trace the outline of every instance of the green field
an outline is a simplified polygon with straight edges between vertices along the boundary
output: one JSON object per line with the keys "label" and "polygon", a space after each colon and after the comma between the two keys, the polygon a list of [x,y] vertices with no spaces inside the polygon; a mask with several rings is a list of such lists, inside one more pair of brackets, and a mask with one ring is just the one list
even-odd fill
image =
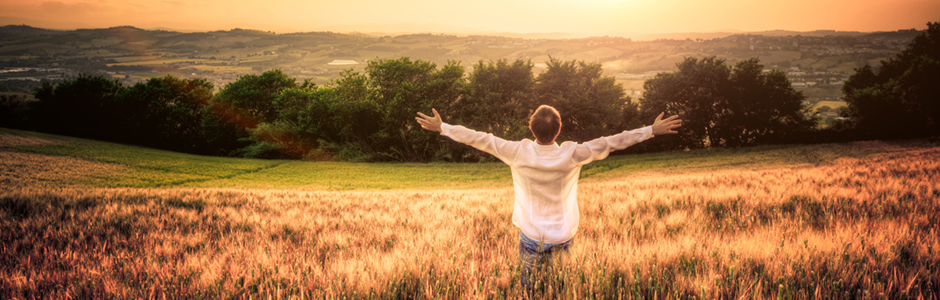
{"label": "green field", "polygon": [[831,108],[832,109],[836,109],[842,107],[846,107],[848,106],[847,102],[843,101],[827,101],[823,100],[825,101],[820,101],[818,102],[813,106],[811,108],[812,111],[816,111],[819,108],[823,106],[827,106]]}
{"label": "green field", "polygon": [[462,189],[486,187],[511,187],[510,170],[500,163],[464,164],[430,163],[394,163],[380,164],[247,159],[192,155],[106,142],[6,129],[0,128],[0,134],[52,140],[61,142],[42,145],[16,146],[5,149],[23,153],[57,156],[111,166],[108,172],[83,174],[82,176],[55,179],[51,183],[69,186],[150,188],[155,187],[219,187],[275,189],[334,190],[367,189]]}
{"label": "green field", "polygon": [[[66,186],[101,188],[228,188],[314,190],[378,190],[401,189],[429,190],[448,189],[511,188],[511,175],[508,167],[501,163],[369,163],[325,162],[251,159],[202,156],[100,141],[0,128],[0,134],[56,142],[39,145],[17,145],[5,148],[5,151],[75,159],[90,163],[107,165],[109,171],[64,178],[48,179],[48,183]],[[872,149],[857,149],[851,146],[835,144],[808,146],[767,146],[737,149],[719,149],[635,155],[613,155],[607,159],[582,167],[582,182],[611,180],[644,172],[684,172],[718,170],[733,167],[751,170],[784,166],[816,165],[842,157],[860,157],[871,153]]]}

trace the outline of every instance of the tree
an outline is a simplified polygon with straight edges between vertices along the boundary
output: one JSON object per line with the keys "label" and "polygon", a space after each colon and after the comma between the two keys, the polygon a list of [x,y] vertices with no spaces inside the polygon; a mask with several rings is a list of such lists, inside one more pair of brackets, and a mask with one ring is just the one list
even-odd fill
{"label": "tree", "polygon": [[668,114],[678,114],[684,119],[681,133],[677,138],[656,142],[664,149],[702,148],[707,147],[734,147],[788,141],[793,141],[794,136],[811,131],[814,121],[803,116],[808,110],[802,106],[803,94],[793,89],[783,72],[775,70],[767,73],[762,72],[763,67],[757,58],[742,61],[731,67],[723,60],[712,57],[700,59],[690,57],[677,64],[679,71],[672,73],[661,73],[644,84],[646,91],[641,102],[644,119],[650,119],[662,112]]}
{"label": "tree", "polygon": [[296,159],[305,157],[310,151],[316,147],[316,142],[322,128],[316,127],[311,130],[310,125],[310,116],[307,111],[317,98],[316,86],[300,88],[289,88],[282,91],[275,100],[277,106],[282,108],[278,111],[278,116],[275,120],[258,124],[255,128],[248,129],[251,144],[236,151],[235,155],[244,157],[267,158],[287,158]]}
{"label": "tree", "polygon": [[623,117],[633,114],[624,110],[637,108],[629,104],[630,100],[626,95],[621,84],[617,83],[613,77],[602,77],[602,68],[600,63],[586,63],[582,61],[563,61],[551,58],[547,65],[547,70],[539,75],[536,80],[535,91],[539,103],[553,106],[560,112],[562,119],[562,132],[558,139],[563,140],[585,141],[629,129],[625,127]]}
{"label": "tree", "polygon": [[[485,62],[481,60],[473,67],[473,71],[470,75],[465,97],[450,104],[445,108],[454,113],[449,116],[454,123],[463,125],[473,129],[488,132],[505,139],[512,140],[518,140],[530,136],[527,123],[529,115],[537,106],[536,98],[533,93],[535,80],[532,71],[533,65],[530,61],[518,59],[512,62],[505,60]],[[451,151],[448,155],[450,159],[465,161],[476,161],[492,159],[492,156],[466,147],[448,147]]]}
{"label": "tree", "polygon": [[242,149],[245,156],[272,158],[315,158],[320,159],[330,157],[347,161],[366,161],[375,159],[377,153],[373,148],[373,136],[380,131],[382,116],[371,98],[373,94],[369,88],[367,77],[347,69],[340,79],[321,87],[316,87],[312,85],[284,90],[275,101],[280,108],[277,119],[273,122],[260,124],[257,128],[251,130],[251,139],[253,144]]}
{"label": "tree", "polygon": [[238,149],[250,145],[249,136],[249,131],[262,123],[269,123],[276,120],[279,108],[274,100],[286,89],[299,87],[296,80],[275,69],[265,72],[260,75],[243,75],[236,81],[226,85],[209,103],[210,110],[203,123],[209,141],[216,149],[216,154],[231,155],[236,154]]}
{"label": "tree", "polygon": [[655,141],[670,150],[688,148],[703,148],[711,144],[710,138],[715,135],[714,130],[714,124],[712,120],[719,112],[718,106],[723,102],[722,97],[728,93],[731,71],[724,61],[711,57],[700,60],[689,58],[678,64],[679,71],[671,73],[661,73],[644,83],[644,96],[641,100],[642,115],[648,116],[664,112],[668,115],[679,114],[683,120],[683,126],[680,134],[670,140],[668,144],[664,141]]}
{"label": "tree", "polygon": [[251,128],[260,123],[274,121],[277,117],[279,108],[275,100],[284,89],[299,87],[295,78],[289,77],[278,69],[274,69],[258,75],[242,75],[237,81],[227,84],[217,95],[216,100],[218,105],[226,105],[238,111],[238,118],[244,121],[244,126]]}
{"label": "tree", "polygon": [[383,123],[383,114],[375,100],[376,94],[370,84],[368,77],[350,70],[345,72],[344,76],[340,79],[332,82],[326,89],[322,89],[320,98],[310,110],[313,115],[322,115],[324,132],[328,133],[321,139],[327,143],[327,148],[333,149],[338,159],[353,161],[365,161],[382,159],[379,153],[384,149],[377,149],[378,144],[387,137]]}
{"label": "tree", "polygon": [[856,73],[849,78],[843,87],[843,93],[849,108],[844,113],[853,121],[848,125],[855,129],[865,138],[895,138],[934,135],[940,134],[940,85],[935,84],[940,81],[940,22],[936,23],[927,23],[928,29],[916,37],[908,47],[894,58],[882,62],[878,72],[868,65],[856,69]]}
{"label": "tree", "polygon": [[27,115],[29,110],[29,104],[26,95],[0,95],[0,127],[19,128],[24,129],[28,129],[28,119]]}
{"label": "tree", "polygon": [[441,143],[439,135],[419,130],[414,121],[416,111],[429,111],[433,107],[446,107],[463,92],[465,84],[464,69],[456,62],[452,61],[438,70],[436,63],[420,60],[413,61],[406,57],[394,60],[382,59],[370,61],[366,69],[369,80],[369,87],[375,94],[375,105],[382,114],[381,123],[381,130],[372,136],[373,146],[379,154],[391,160],[406,161],[427,161],[440,156]]}
{"label": "tree", "polygon": [[114,108],[124,113],[123,117],[114,129],[122,140],[153,147],[192,153],[204,153],[208,151],[202,125],[207,105],[213,94],[213,85],[204,79],[181,79],[168,75],[160,78],[152,78],[129,87],[116,98]]}
{"label": "tree", "polygon": [[114,123],[115,119],[123,117],[123,113],[113,108],[114,98],[124,91],[125,87],[118,81],[98,76],[90,76],[80,75],[77,79],[54,85],[45,82],[42,87],[36,90],[35,96],[38,100],[32,104],[30,110],[33,114],[34,125],[40,130],[53,133],[102,139],[109,139],[113,137],[113,133],[109,125]]}
{"label": "tree", "polygon": [[775,70],[766,73],[762,73],[763,67],[755,57],[735,64],[730,82],[734,88],[728,98],[730,111],[725,111],[716,131],[721,138],[719,143],[725,146],[735,147],[769,143],[795,142],[811,132],[815,126],[815,120],[805,116],[810,115],[809,107],[804,107],[802,103],[805,98],[801,92],[795,90],[783,71]]}
{"label": "tree", "polygon": [[510,63],[506,60],[485,63],[481,60],[474,67],[469,79],[466,97],[460,101],[451,105],[461,113],[457,117],[461,119],[462,123],[475,129],[482,130],[507,139],[521,139],[528,135],[527,120],[530,113],[537,106],[533,92],[535,80],[532,72],[533,64],[529,61],[518,59]]}

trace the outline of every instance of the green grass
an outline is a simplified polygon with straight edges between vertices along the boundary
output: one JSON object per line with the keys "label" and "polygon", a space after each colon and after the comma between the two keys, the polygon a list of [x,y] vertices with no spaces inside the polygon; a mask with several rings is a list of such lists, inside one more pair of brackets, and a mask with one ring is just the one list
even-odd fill
{"label": "green grass", "polygon": [[[122,144],[0,128],[0,134],[34,137],[64,142],[50,145],[17,146],[0,150],[56,156],[62,156],[118,166],[117,171],[105,173],[88,172],[79,178],[70,179],[66,184],[94,187],[175,187],[328,190],[368,190],[407,189],[422,190],[494,188],[511,188],[511,175],[508,167],[499,162],[487,163],[361,163],[250,159],[193,155]],[[840,144],[766,146],[732,149],[713,149],[679,152],[613,155],[604,160],[591,163],[582,168],[581,177],[583,182],[619,180],[633,176],[644,176],[649,174],[683,172],[704,172],[734,168],[745,170],[755,170],[785,166],[815,166],[828,163],[840,157],[862,157],[878,152],[882,148],[862,147],[850,143]]]}
{"label": "green grass", "polygon": [[193,155],[128,145],[32,132],[0,128],[0,133],[62,141],[65,142],[51,145],[19,146],[0,150],[77,158],[83,160],[120,166],[119,171],[105,174],[91,173],[68,183],[96,187],[228,187],[232,188],[341,190],[360,189],[465,189],[488,187],[511,187],[511,175],[509,169],[500,163],[464,164],[432,163],[428,164],[414,163],[355,163],[249,159]]}
{"label": "green grass", "polygon": [[257,171],[275,166],[284,162],[252,159],[239,159],[192,155],[128,145],[32,132],[4,129],[0,129],[0,133],[29,137],[34,137],[65,142],[51,145],[23,146],[14,147],[9,149],[18,152],[71,157],[93,162],[116,165],[122,167],[119,172],[102,174],[91,173],[82,178],[78,178],[72,183],[100,187],[157,187],[176,186],[181,184],[232,177]]}
{"label": "green grass", "polygon": [[[360,163],[249,159],[193,155],[128,145],[32,132],[0,128],[0,133],[62,141],[51,145],[18,146],[1,150],[72,158],[117,166],[117,171],[102,173],[89,172],[78,178],[69,179],[65,184],[94,187],[176,187],[327,190],[376,190],[399,189],[432,190],[448,189],[511,188],[511,175],[508,167],[501,163]],[[714,149],[680,152],[614,155],[602,161],[594,162],[583,167],[581,177],[584,182],[622,180],[626,177],[661,173],[684,172],[703,172],[732,168],[751,170],[771,168],[787,165],[795,167],[821,165],[841,157],[864,157],[881,148],[857,147],[853,144],[803,145],[772,146],[732,149]]]}
{"label": "green grass", "polygon": [[697,173],[731,169],[748,170],[759,170],[777,168],[784,166],[795,168],[829,164],[842,157],[862,158],[885,150],[879,148],[859,147],[853,143],[841,144],[795,145],[773,145],[744,148],[722,148],[677,152],[656,153],[632,155],[628,154],[612,156],[604,160],[591,163],[582,168],[581,177],[583,182],[614,180],[621,180],[629,176],[640,176],[651,174]]}

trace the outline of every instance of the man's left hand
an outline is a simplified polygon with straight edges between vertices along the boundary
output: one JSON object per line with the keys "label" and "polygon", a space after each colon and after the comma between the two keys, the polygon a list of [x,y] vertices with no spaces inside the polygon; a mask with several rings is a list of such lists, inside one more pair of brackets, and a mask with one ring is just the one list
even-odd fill
{"label": "man's left hand", "polygon": [[432,108],[433,117],[428,116],[420,112],[416,113],[420,116],[415,118],[422,128],[426,130],[432,131],[441,132],[442,119],[440,115],[436,110]]}

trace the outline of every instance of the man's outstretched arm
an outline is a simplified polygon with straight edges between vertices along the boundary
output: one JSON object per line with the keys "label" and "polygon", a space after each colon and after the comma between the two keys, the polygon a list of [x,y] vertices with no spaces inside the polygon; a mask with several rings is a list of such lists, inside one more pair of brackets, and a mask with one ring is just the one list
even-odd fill
{"label": "man's outstretched arm", "polygon": [[653,125],[629,131],[625,131],[619,134],[598,138],[579,145],[572,158],[577,162],[581,164],[586,164],[590,162],[606,158],[610,152],[623,149],[648,139],[656,135],[675,134],[678,132],[673,129],[680,127],[682,122],[677,115],[672,116],[666,119],[662,119],[665,113],[661,113],[654,121]]}
{"label": "man's outstretched arm", "polygon": [[480,150],[491,154],[508,164],[514,160],[519,147],[520,142],[510,142],[494,136],[488,133],[475,131],[461,126],[456,126],[444,123],[440,115],[436,110],[432,108],[433,117],[428,116],[420,112],[417,113],[416,121],[420,124],[423,129],[431,131],[439,132],[455,141],[469,145]]}

